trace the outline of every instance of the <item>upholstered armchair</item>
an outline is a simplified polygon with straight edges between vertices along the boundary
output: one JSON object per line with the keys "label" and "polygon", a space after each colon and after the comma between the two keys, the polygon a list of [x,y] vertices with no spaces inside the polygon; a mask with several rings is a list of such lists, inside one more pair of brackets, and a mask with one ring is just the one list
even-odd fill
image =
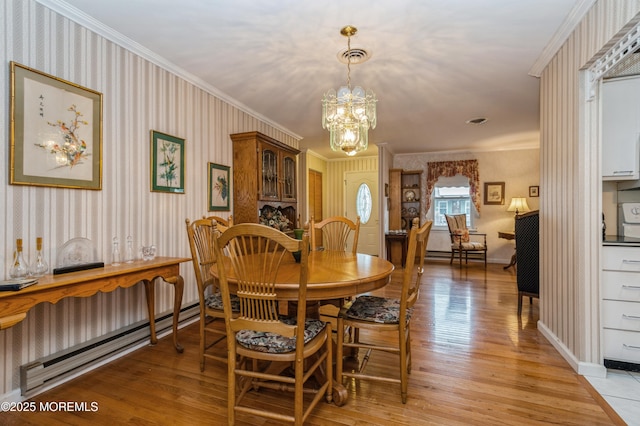
{"label": "upholstered armchair", "polygon": [[521,215],[517,215],[515,219],[516,266],[517,270],[518,306],[518,315],[521,315],[522,305],[522,298],[528,295],[531,305],[533,297],[539,298],[539,211],[535,210]]}
{"label": "upholstered armchair", "polygon": [[464,252],[465,264],[468,264],[468,253],[479,254],[484,261],[485,269],[487,262],[487,251],[486,234],[480,233],[470,233],[466,223],[466,214],[459,214],[457,215],[445,215],[450,233],[451,243],[451,258],[450,263],[451,265],[457,253],[462,268],[462,258]]}

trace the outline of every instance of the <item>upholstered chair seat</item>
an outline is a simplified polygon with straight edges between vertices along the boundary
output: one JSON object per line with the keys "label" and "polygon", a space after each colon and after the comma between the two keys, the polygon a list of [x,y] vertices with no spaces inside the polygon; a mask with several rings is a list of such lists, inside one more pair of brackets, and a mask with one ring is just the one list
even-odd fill
{"label": "upholstered chair seat", "polygon": [[[346,312],[346,316],[350,318],[365,321],[369,321],[378,323],[397,324],[400,318],[400,299],[379,297],[366,295],[358,297],[349,308]],[[408,308],[405,321],[409,321],[412,312],[412,308]]]}
{"label": "upholstered chair seat", "polygon": [[[276,333],[250,330],[245,329],[237,332],[236,337],[236,341],[245,348],[256,351],[267,353],[286,353],[295,351],[296,347],[296,337],[289,338]],[[323,321],[312,319],[305,320],[304,340],[305,344],[310,341],[323,331],[326,325]],[[286,317],[281,319],[282,322],[289,325],[296,325],[296,317]]]}

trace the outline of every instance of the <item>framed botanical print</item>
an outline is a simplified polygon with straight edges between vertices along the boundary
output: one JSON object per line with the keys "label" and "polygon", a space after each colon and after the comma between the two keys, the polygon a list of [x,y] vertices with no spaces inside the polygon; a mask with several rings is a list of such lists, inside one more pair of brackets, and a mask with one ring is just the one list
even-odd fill
{"label": "framed botanical print", "polygon": [[230,211],[230,168],[231,167],[213,163],[208,163],[208,197],[209,211]]}
{"label": "framed botanical print", "polygon": [[185,169],[185,157],[184,148],[185,140],[180,138],[152,130],[151,133],[151,191],[155,192],[184,193]]}
{"label": "framed botanical print", "polygon": [[11,79],[10,120],[10,183],[16,185],[28,185],[101,190],[102,174],[102,94],[98,92],[11,61],[10,66]]}
{"label": "framed botanical print", "polygon": [[486,182],[484,185],[484,205],[504,205],[505,189],[505,182]]}

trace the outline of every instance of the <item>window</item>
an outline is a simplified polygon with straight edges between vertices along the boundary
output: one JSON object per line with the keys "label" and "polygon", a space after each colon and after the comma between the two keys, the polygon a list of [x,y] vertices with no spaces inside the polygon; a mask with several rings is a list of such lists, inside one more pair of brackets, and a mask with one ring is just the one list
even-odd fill
{"label": "window", "polygon": [[356,207],[357,213],[360,217],[361,223],[366,224],[369,220],[371,215],[372,205],[372,197],[371,192],[368,186],[364,183],[359,186],[357,193],[356,202]]}
{"label": "window", "polygon": [[433,192],[434,222],[434,227],[447,227],[445,215],[462,214],[466,214],[467,224],[467,228],[472,228],[472,222],[470,189],[467,178],[459,175],[449,178],[441,177],[436,184]]}

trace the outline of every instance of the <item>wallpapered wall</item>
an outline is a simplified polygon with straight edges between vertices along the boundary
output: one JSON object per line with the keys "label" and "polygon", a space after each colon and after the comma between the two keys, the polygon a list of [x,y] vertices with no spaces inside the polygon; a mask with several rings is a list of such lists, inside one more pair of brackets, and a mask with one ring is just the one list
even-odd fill
{"label": "wallpapered wall", "polygon": [[599,375],[607,372],[602,366],[600,291],[600,267],[602,186],[600,166],[600,133],[598,102],[587,102],[584,82],[587,78],[584,71],[592,64],[603,57],[607,50],[628,31],[627,25],[637,23],[640,16],[640,0],[614,1],[598,0],[545,68],[541,76],[541,202],[540,289],[541,301],[539,328],[579,373],[587,374],[595,369]]}
{"label": "wallpapered wall", "polygon": [[[0,133],[5,139],[4,161],[0,162],[0,237],[3,246],[0,255],[0,277],[6,278],[16,239],[23,238],[27,254],[34,255],[36,237],[43,237],[46,260],[52,266],[56,265],[57,248],[73,237],[87,237],[96,245],[99,259],[109,263],[113,236],[123,241],[131,234],[136,245],[155,243],[161,256],[190,257],[185,228],[185,218],[198,218],[207,212],[207,162],[231,166],[233,157],[229,134],[256,130],[297,148],[297,137],[270,123],[215,96],[210,88],[172,73],[157,59],[125,48],[38,3],[28,0],[5,0],[0,3],[0,65]],[[101,191],[8,185],[9,85],[9,61],[16,62],[103,93],[103,182]],[[26,363],[145,319],[147,315],[144,291],[141,284],[133,288],[86,298],[64,299],[54,305],[45,303],[36,306],[20,324],[0,332],[0,395],[19,394],[19,366]],[[150,129],[185,139],[185,195],[152,192],[150,188]],[[197,297],[192,265],[187,263],[180,268],[185,281],[184,305],[193,304]],[[174,290],[168,286],[156,285],[156,313],[171,311]]]}
{"label": "wallpapered wall", "polygon": [[[529,207],[534,210],[539,208],[539,197],[529,197],[529,186],[539,186],[540,167],[539,154],[539,149],[520,149],[522,150],[482,152],[428,153],[405,155],[398,155],[394,157],[393,167],[408,170],[423,170],[423,179],[426,178],[427,163],[434,161],[443,161],[477,159],[478,163],[480,183],[480,190],[484,191],[484,182],[505,182],[505,205],[484,205],[482,201],[480,215],[475,217],[474,225],[480,233],[487,233],[488,261],[498,263],[508,263],[513,253],[514,248],[513,241],[498,239],[498,231],[514,229],[514,214],[506,211],[512,197],[526,197]],[[428,250],[448,251],[450,244],[449,235],[447,230],[434,229],[429,240]],[[422,198],[425,198],[425,185],[422,184]],[[422,218],[427,214],[423,204]],[[481,194],[481,200],[484,200],[484,194]]]}

